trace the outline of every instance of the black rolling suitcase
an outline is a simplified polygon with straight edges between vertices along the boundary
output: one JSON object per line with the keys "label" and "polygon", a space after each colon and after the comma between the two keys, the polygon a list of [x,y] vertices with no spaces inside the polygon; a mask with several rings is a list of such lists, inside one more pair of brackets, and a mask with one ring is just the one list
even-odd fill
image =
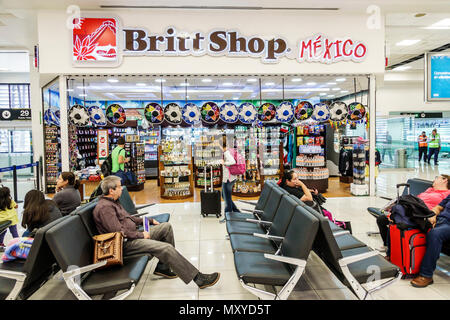
{"label": "black rolling suitcase", "polygon": [[213,184],[213,169],[211,166],[211,187],[210,191],[207,190],[206,175],[206,166],[204,169],[204,179],[205,189],[200,191],[201,203],[201,215],[204,217],[211,214],[215,214],[217,218],[221,216],[221,194],[219,190],[214,191]]}

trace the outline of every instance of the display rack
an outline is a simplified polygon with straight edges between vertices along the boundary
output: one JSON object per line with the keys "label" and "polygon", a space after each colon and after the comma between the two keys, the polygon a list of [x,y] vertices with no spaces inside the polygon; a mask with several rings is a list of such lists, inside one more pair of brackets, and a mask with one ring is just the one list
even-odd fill
{"label": "display rack", "polygon": [[211,181],[211,166],[213,169],[213,187],[220,187],[222,183],[222,173],[223,153],[221,148],[223,143],[222,135],[220,131],[216,130],[212,130],[199,137],[199,141],[194,143],[193,147],[194,159],[194,175],[195,187],[204,189],[205,183],[204,173],[206,169],[206,185],[210,187]]}
{"label": "display rack", "polygon": [[46,193],[55,193],[56,189],[56,181],[58,177],[61,165],[60,158],[60,128],[55,126],[45,126],[44,131],[45,155],[45,165],[46,189]]}
{"label": "display rack", "polygon": [[[236,182],[233,187],[232,194],[237,196],[246,197],[251,197],[258,196],[261,191],[261,177],[259,167],[260,169],[258,154],[258,141],[257,130],[253,127],[235,126],[233,147],[244,156],[246,163],[246,173],[243,175],[238,175]],[[229,147],[227,140],[227,147]]]}
{"label": "display rack", "polygon": [[76,130],[76,141],[78,152],[84,160],[86,167],[92,166],[96,166],[97,162],[97,130],[93,128],[85,128],[77,127]]}
{"label": "display rack", "polygon": [[281,135],[279,126],[269,126],[258,129],[259,154],[260,166],[260,170],[262,178],[261,181],[263,187],[266,180],[273,180],[278,181],[283,174],[284,170],[283,163],[283,148],[281,142]]}
{"label": "display rack", "polygon": [[160,141],[160,128],[159,127],[151,129],[148,129],[144,131],[140,129],[139,133],[141,141],[145,144],[145,172],[147,178],[153,178],[158,177],[158,148]]}
{"label": "display rack", "polygon": [[137,183],[143,187],[137,189],[143,189],[145,181],[145,175],[144,158],[145,152],[144,143],[139,142],[139,135],[131,135],[127,134],[125,137],[126,141],[125,146],[126,157],[130,158],[129,162],[125,164],[125,171],[130,171],[136,175]]}
{"label": "display rack", "polygon": [[305,124],[297,127],[296,134],[296,141],[297,155],[295,163],[295,170],[298,174],[298,178],[309,188],[315,188],[320,192],[326,192],[328,185],[329,172],[326,166],[326,126],[322,124],[316,125]]}
{"label": "display rack", "polygon": [[192,155],[191,146],[179,140],[161,140],[161,143],[158,149],[159,156],[159,170],[160,194],[161,198],[174,200],[185,199],[193,196],[194,193]]}

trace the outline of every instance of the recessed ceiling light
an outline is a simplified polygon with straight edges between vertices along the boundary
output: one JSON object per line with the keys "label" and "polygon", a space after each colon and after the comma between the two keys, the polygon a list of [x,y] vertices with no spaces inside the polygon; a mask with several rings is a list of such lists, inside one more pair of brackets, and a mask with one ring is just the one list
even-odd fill
{"label": "recessed ceiling light", "polygon": [[300,78],[295,78],[290,81],[295,82],[299,82],[303,80]]}
{"label": "recessed ceiling light", "polygon": [[270,86],[274,85],[276,83],[272,82],[268,82],[266,83],[265,84],[265,85]]}
{"label": "recessed ceiling light", "polygon": [[249,78],[251,79],[247,79],[247,82],[255,82],[258,80],[254,78]]}
{"label": "recessed ceiling light", "polygon": [[115,83],[119,82],[119,80],[117,79],[111,78],[106,80],[108,81],[106,82]]}
{"label": "recessed ceiling light", "polygon": [[338,82],[342,82],[346,81],[346,78],[337,78],[336,81]]}
{"label": "recessed ceiling light", "polygon": [[335,85],[338,83],[334,82],[328,82],[327,85]]}
{"label": "recessed ceiling light", "polygon": [[306,85],[311,86],[318,84],[315,82],[309,82],[307,83],[306,84]]}
{"label": "recessed ceiling light", "polygon": [[339,88],[332,88],[332,91],[338,91],[342,89]]}
{"label": "recessed ceiling light", "polygon": [[425,13],[418,13],[413,16],[419,18],[424,16],[427,14]]}
{"label": "recessed ceiling light", "polygon": [[222,84],[225,86],[231,86],[234,84],[230,82],[226,82]]}
{"label": "recessed ceiling light", "polygon": [[422,40],[403,40],[401,41],[396,43],[396,46],[410,46],[416,44]]}
{"label": "recessed ceiling light", "polygon": [[189,83],[180,83],[180,86],[189,86]]}
{"label": "recessed ceiling light", "polygon": [[202,79],[202,82],[208,83],[213,81],[210,79]]}
{"label": "recessed ceiling light", "polygon": [[146,83],[136,83],[136,86],[140,86],[141,87],[146,86]]}
{"label": "recessed ceiling light", "polygon": [[163,83],[167,81],[164,79],[155,79],[155,82]]}

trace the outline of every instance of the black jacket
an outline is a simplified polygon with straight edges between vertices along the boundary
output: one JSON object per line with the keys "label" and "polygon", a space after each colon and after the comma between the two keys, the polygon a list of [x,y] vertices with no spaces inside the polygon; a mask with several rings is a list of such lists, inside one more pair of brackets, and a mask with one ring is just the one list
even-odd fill
{"label": "black jacket", "polygon": [[[429,209],[421,199],[415,196],[411,195],[405,195],[398,198],[397,205],[393,207],[391,217],[397,224],[401,223],[405,225],[413,226],[417,226],[420,230],[425,231],[431,226],[427,219],[435,215],[435,213]],[[400,208],[397,206],[401,206]]]}

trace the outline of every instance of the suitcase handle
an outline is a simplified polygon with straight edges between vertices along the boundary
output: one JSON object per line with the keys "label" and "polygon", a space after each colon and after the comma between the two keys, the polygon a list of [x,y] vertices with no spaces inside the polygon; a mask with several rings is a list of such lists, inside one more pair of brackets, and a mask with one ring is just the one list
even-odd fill
{"label": "suitcase handle", "polygon": [[402,184],[398,184],[396,185],[397,189],[400,187],[405,186],[403,187],[408,187],[409,189],[410,185],[411,184],[405,183],[400,183]]}

